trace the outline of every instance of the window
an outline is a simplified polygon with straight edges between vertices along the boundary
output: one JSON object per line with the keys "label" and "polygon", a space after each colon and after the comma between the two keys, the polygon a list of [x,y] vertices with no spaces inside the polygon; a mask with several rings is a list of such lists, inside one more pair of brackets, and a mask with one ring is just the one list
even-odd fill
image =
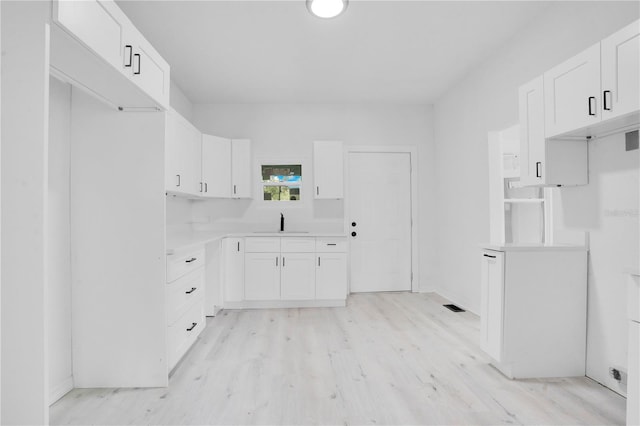
{"label": "window", "polygon": [[268,201],[300,201],[302,182],[302,164],[288,165],[262,165],[261,167],[263,194],[263,200]]}

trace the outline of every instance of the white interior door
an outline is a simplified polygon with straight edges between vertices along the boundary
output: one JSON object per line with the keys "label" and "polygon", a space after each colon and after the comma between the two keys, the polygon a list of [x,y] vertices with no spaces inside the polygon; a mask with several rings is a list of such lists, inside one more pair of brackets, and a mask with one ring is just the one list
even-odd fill
{"label": "white interior door", "polygon": [[349,156],[349,178],[348,207],[349,217],[348,230],[351,241],[351,292],[400,291],[411,290],[411,166],[410,153],[368,152],[351,152]]}

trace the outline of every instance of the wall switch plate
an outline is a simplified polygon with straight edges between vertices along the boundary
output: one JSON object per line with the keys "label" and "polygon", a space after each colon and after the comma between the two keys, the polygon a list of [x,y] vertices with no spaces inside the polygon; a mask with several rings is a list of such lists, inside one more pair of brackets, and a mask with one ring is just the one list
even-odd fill
{"label": "wall switch plate", "polygon": [[629,132],[625,133],[625,147],[626,151],[638,150],[639,146],[639,130]]}

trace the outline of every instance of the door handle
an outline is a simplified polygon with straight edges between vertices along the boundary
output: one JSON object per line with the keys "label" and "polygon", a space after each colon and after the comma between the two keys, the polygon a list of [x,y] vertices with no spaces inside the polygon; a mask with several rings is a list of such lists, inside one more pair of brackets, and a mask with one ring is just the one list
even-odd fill
{"label": "door handle", "polygon": [[125,57],[127,56],[126,53],[127,48],[129,53],[128,56],[128,63],[125,63],[124,66],[127,67],[131,67],[133,62],[133,53],[132,45],[125,45]]}
{"label": "door handle", "polygon": [[541,178],[541,162],[536,162],[536,177]]}
{"label": "door handle", "polygon": [[352,222],[351,225],[352,227],[356,227],[357,223],[356,222]]}
{"label": "door handle", "polygon": [[[588,98],[588,113],[590,116],[594,116],[596,115],[595,108],[593,105],[596,99],[593,96]],[[593,108],[591,107],[593,106]]]}
{"label": "door handle", "polygon": [[191,290],[185,292],[185,294],[190,294],[194,292],[194,290],[195,292],[197,288],[193,287],[192,286]]}
{"label": "door handle", "polygon": [[198,323],[194,322],[191,327],[186,329],[186,331],[191,331],[198,325],[196,324]]}
{"label": "door handle", "polygon": [[186,260],[185,261],[186,263],[190,263],[198,259],[194,257],[190,258],[192,259]]}
{"label": "door handle", "polygon": [[141,55],[139,54],[133,54],[134,58],[137,58],[137,72],[134,68],[134,75],[139,75],[141,72]]}
{"label": "door handle", "polygon": [[356,237],[357,233],[356,232],[352,232],[351,235],[352,237]]}
{"label": "door handle", "polygon": [[609,98],[610,100],[611,92],[612,91],[606,90],[603,93],[603,109],[608,111],[611,110],[611,106],[609,104],[608,106],[607,98]]}

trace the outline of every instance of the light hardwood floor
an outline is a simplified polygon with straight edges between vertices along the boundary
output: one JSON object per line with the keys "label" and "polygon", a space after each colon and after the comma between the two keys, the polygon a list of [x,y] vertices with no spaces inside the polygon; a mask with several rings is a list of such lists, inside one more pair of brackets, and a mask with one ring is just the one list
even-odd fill
{"label": "light hardwood floor", "polygon": [[267,424],[271,425],[334,424],[347,425],[368,424],[625,424],[625,399],[587,378],[569,378],[542,380],[509,380],[490,365],[489,360],[479,348],[479,317],[470,313],[453,313],[441,306],[446,300],[436,294],[378,293],[351,295],[346,308],[320,308],[226,311],[209,320],[203,334],[172,375],[168,389],[75,389],[51,407],[51,424]]}

